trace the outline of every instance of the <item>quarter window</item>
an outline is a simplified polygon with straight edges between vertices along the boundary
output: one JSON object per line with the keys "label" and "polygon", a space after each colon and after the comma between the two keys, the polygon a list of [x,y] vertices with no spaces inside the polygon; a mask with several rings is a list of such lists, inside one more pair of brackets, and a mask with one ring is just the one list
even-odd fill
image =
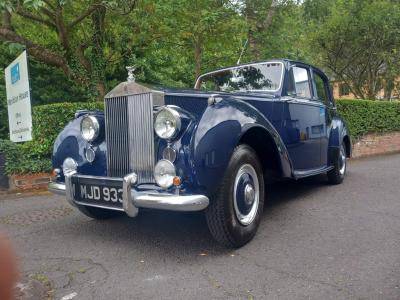
{"label": "quarter window", "polygon": [[309,73],[306,68],[298,67],[292,67],[291,71],[291,75],[293,79],[293,85],[291,93],[296,95],[297,96],[307,98],[311,98],[311,93],[309,81]]}

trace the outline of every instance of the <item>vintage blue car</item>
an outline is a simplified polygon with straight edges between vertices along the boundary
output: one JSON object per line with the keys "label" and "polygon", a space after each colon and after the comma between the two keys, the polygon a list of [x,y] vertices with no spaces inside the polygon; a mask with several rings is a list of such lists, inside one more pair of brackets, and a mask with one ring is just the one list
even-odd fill
{"label": "vintage blue car", "polygon": [[104,111],[78,111],[75,118],[61,131],[54,145],[53,162],[55,178],[49,185],[49,191],[66,195],[67,201],[87,216],[98,219],[111,218],[123,212],[134,218],[141,208],[181,211],[204,211],[211,234],[219,242],[230,247],[240,247],[252,239],[259,225],[265,199],[265,182],[277,179],[298,179],[327,172],[328,181],[333,184],[341,184],[346,173],[346,158],[351,156],[351,139],[345,123],[337,114],[327,76],[317,68],[301,62],[288,60],[270,60],[262,62],[239,65],[207,73],[197,78],[194,90],[174,90],[146,87],[135,82],[132,75],[106,95]]}

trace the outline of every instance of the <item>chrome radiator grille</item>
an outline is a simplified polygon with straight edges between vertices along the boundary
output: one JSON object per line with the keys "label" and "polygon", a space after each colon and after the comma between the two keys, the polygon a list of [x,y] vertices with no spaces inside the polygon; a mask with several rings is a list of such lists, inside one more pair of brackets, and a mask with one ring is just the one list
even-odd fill
{"label": "chrome radiator grille", "polygon": [[153,104],[151,93],[144,93],[142,94],[109,98],[105,98],[105,121],[107,149],[107,168],[108,176],[115,177],[122,177],[132,172],[138,173],[138,183],[147,183],[154,182],[153,173],[155,159],[153,125]]}

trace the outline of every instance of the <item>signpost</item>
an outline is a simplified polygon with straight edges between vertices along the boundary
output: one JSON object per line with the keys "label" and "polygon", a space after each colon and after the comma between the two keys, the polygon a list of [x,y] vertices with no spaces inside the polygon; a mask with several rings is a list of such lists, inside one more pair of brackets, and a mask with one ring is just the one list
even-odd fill
{"label": "signpost", "polygon": [[14,142],[23,142],[32,140],[32,127],[31,104],[31,100],[28,71],[27,54],[25,50],[21,55],[16,58],[5,70],[6,88],[8,111],[10,136],[10,140]]}

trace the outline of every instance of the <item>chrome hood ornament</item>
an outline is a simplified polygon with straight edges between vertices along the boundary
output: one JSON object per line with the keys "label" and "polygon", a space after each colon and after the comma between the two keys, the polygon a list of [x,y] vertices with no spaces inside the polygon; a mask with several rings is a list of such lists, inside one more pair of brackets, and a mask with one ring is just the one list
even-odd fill
{"label": "chrome hood ornament", "polygon": [[149,86],[135,82],[134,72],[136,68],[135,66],[126,66],[126,70],[128,71],[128,76],[127,81],[120,83],[109,92],[105,95],[105,99],[138,95],[150,94],[154,105],[161,106],[165,104],[164,97],[164,92],[160,89],[154,88],[151,86]]}
{"label": "chrome hood ornament", "polygon": [[135,66],[126,66],[126,68],[128,72],[127,82],[135,82],[135,79],[134,72],[136,68]]}

